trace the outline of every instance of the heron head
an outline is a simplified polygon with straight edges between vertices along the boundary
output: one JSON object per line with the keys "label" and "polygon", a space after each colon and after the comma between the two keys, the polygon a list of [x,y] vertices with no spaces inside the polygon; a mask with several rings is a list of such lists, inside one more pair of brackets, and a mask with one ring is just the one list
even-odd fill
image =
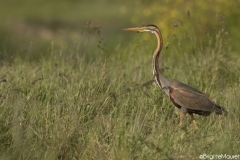
{"label": "heron head", "polygon": [[157,26],[152,24],[147,25],[142,27],[128,28],[122,30],[131,31],[146,32],[150,32],[153,33],[154,31],[159,30]]}

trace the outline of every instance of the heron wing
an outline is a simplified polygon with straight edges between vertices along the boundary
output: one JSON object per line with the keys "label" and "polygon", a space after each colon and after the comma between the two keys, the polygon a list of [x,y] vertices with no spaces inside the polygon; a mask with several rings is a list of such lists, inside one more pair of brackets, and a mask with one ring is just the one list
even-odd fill
{"label": "heron wing", "polygon": [[194,92],[201,93],[201,94],[206,95],[204,93],[195,88],[181,82],[177,80],[173,79],[168,79],[170,84],[173,88],[185,89],[190,90]]}
{"label": "heron wing", "polygon": [[188,110],[198,112],[211,112],[215,110],[215,104],[203,94],[198,92],[196,92],[193,90],[177,88],[172,88],[170,92],[170,97],[172,101],[180,106],[185,108]]}

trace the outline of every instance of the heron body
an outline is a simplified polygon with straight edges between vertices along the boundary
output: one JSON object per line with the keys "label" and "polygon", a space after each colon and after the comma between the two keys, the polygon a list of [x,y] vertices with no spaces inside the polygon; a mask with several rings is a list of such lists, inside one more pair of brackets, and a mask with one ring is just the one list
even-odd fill
{"label": "heron body", "polygon": [[156,35],[157,39],[157,47],[153,54],[152,63],[153,72],[154,78],[158,86],[162,91],[166,93],[172,102],[176,107],[180,109],[180,126],[182,123],[182,121],[184,117],[187,113],[191,116],[194,124],[196,125],[196,124],[193,118],[193,113],[195,114],[207,116],[214,112],[217,114],[227,114],[227,112],[225,108],[215,103],[205,95],[205,94],[198,90],[192,87],[177,80],[173,79],[168,79],[164,77],[160,71],[158,63],[158,60],[163,46],[163,42],[161,33],[158,27],[154,25],[147,25],[147,26],[136,28],[128,28],[123,30],[131,31],[146,32],[150,32]]}

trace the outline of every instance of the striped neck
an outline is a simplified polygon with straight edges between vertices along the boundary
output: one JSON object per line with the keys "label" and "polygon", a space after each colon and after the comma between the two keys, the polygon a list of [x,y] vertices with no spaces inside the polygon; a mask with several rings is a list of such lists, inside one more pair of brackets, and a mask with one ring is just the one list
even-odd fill
{"label": "striped neck", "polygon": [[152,64],[153,70],[153,74],[157,84],[163,91],[164,89],[164,91],[167,95],[169,92],[167,91],[169,86],[169,82],[167,80],[162,74],[159,68],[159,67],[158,63],[160,54],[163,46],[163,43],[162,36],[159,30],[157,29],[151,32],[154,33],[156,35],[157,39],[158,42],[157,47],[153,55]]}

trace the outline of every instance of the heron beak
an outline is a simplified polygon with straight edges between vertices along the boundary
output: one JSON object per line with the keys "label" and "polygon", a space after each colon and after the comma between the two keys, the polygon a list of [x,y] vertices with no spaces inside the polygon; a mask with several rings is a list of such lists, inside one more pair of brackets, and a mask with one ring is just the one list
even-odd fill
{"label": "heron beak", "polygon": [[145,28],[146,27],[137,27],[135,28],[130,28],[122,29],[128,31],[133,31],[144,32]]}

